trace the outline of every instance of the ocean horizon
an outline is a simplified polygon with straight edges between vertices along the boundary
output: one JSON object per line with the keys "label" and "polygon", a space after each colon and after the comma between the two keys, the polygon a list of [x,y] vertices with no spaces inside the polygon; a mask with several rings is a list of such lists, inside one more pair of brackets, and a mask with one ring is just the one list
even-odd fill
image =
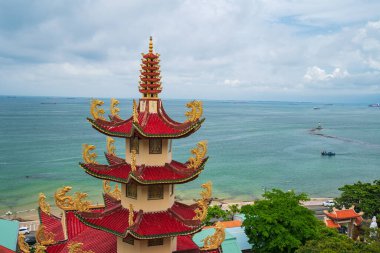
{"label": "ocean horizon", "polygon": [[[213,181],[214,197],[236,200],[251,200],[259,198],[267,190],[274,188],[307,193],[311,197],[336,197],[339,193],[338,188],[346,184],[351,184],[357,181],[370,182],[380,178],[380,110],[363,103],[335,103],[217,100],[203,100],[205,121],[199,131],[186,138],[173,141],[173,159],[184,162],[190,157],[190,150],[201,140],[208,140],[209,160],[199,178],[176,188],[178,197],[184,199],[198,198],[201,184],[209,180]],[[94,203],[101,202],[102,188],[102,181],[86,174],[78,165],[82,158],[82,143],[95,144],[99,163],[106,163],[103,154],[106,150],[106,136],[93,129],[86,119],[90,114],[90,98],[41,96],[37,97],[11,96],[0,96],[0,172],[0,216],[9,210],[16,211],[36,207],[39,192],[44,192],[49,202],[54,203],[53,196],[57,188],[67,185],[73,186],[72,192],[80,191],[89,193],[88,199]],[[178,121],[185,121],[186,99],[163,99],[164,106],[169,116]],[[120,116],[125,119],[132,114],[132,99],[120,99]],[[119,138],[115,138],[116,154],[124,158],[124,142]],[[321,150],[336,152],[336,157],[321,157]],[[107,115],[110,101],[106,99],[103,107]],[[317,132],[311,131],[320,123],[324,129]]]}

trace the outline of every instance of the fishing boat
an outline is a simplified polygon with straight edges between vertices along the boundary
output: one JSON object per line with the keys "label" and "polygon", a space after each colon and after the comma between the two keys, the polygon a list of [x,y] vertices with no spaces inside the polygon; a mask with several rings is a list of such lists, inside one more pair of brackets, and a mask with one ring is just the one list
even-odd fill
{"label": "fishing boat", "polygon": [[329,152],[325,151],[322,151],[321,154],[323,156],[335,156],[335,153],[334,152],[330,152],[329,150]]}
{"label": "fishing boat", "polygon": [[374,104],[370,104],[369,107],[380,107],[380,104],[378,103]]}

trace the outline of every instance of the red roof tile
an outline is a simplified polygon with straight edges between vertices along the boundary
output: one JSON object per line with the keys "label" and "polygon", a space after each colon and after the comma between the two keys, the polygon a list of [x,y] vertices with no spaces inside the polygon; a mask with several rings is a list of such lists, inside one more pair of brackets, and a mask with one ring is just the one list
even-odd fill
{"label": "red roof tile", "polygon": [[359,217],[362,215],[358,213],[353,209],[347,209],[339,210],[335,209],[331,212],[325,212],[326,216],[327,216],[331,219],[341,220],[353,218]]}
{"label": "red roof tile", "polygon": [[189,253],[199,253],[199,248],[193,241],[191,237],[191,236],[186,235],[188,236],[178,236],[177,239],[177,248],[175,252],[176,253],[184,252]]}
{"label": "red roof tile", "polygon": [[327,227],[332,228],[339,228],[341,227],[337,222],[336,224],[333,220],[327,219],[325,219],[325,223]]}
{"label": "red roof tile", "polygon": [[1,245],[0,246],[0,253],[15,253],[15,251],[9,249]]}
{"label": "red roof tile", "polygon": [[[76,213],[76,216],[84,223],[88,226],[103,230],[125,238],[129,232],[134,237],[138,239],[161,238],[176,235],[183,235],[192,234],[201,229],[201,223],[198,221],[193,221],[192,219],[195,215],[194,210],[193,212],[194,207],[176,203],[174,208],[159,212],[150,212],[144,213],[141,211],[138,213],[135,212],[134,217],[135,222],[132,227],[128,222],[129,214],[129,210],[120,206],[103,213]],[[187,207],[189,209],[186,213],[184,210]],[[181,215],[187,216],[182,218]]]}
{"label": "red roof tile", "polygon": [[146,165],[137,166],[136,172],[132,173],[131,170],[131,165],[124,161],[121,163],[115,164],[116,159],[112,156],[108,155],[107,159],[111,161],[111,165],[89,164],[80,163],[80,166],[85,169],[86,173],[98,178],[123,183],[128,183],[131,178],[142,184],[172,183],[185,183],[197,177],[201,172],[208,158],[204,159],[198,169],[188,169],[186,162],[185,164],[172,160],[171,163],[160,166],[144,166]]}
{"label": "red roof tile", "polygon": [[187,121],[182,123],[177,122],[171,119],[166,113],[162,106],[162,102],[159,98],[157,101],[157,113],[151,113],[147,111],[143,112],[140,112],[140,107],[137,108],[138,112],[138,122],[134,124],[132,117],[126,120],[116,120],[108,121],[100,119],[96,119],[96,120],[88,118],[89,121],[95,129],[110,136],[123,137],[130,138],[135,132],[143,137],[149,138],[153,137],[168,138],[179,138],[187,136],[199,129],[204,120],[203,119],[192,122]]}
{"label": "red roof tile", "polygon": [[45,224],[45,228],[47,232],[52,232],[54,235],[54,240],[57,241],[61,241],[65,240],[65,238],[61,221],[61,218],[57,217],[52,214],[49,215],[44,212],[39,208],[38,210],[40,221],[44,226]]}

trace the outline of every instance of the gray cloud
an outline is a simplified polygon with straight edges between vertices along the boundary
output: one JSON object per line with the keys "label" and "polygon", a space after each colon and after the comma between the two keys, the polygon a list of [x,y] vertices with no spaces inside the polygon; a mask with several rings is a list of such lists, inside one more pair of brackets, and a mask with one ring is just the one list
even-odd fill
{"label": "gray cloud", "polygon": [[[380,94],[377,81],[380,73],[380,2],[338,1],[264,1],[154,1],[95,0],[91,1],[4,1],[0,3],[0,94],[83,96],[113,96],[138,97],[137,84],[141,52],[147,51],[148,36],[153,35],[156,49],[160,53],[164,88],[163,97],[227,99],[241,99],[318,100],[320,87],[330,90],[333,95],[341,96],[340,88],[346,94]],[[318,69],[325,72],[318,76]]]}

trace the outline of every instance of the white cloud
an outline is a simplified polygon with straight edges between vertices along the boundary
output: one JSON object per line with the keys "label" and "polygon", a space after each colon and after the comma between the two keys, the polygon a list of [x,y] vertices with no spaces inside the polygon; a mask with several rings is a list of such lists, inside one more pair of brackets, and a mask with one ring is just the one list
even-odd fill
{"label": "white cloud", "polygon": [[349,74],[347,70],[343,70],[339,68],[335,68],[330,74],[326,73],[326,71],[316,66],[314,66],[308,68],[304,76],[304,78],[305,80],[310,82],[313,81],[326,81],[334,79],[347,77]]}
{"label": "white cloud", "polygon": [[224,85],[231,87],[239,87],[240,83],[241,83],[240,80],[236,79],[232,80],[227,79],[225,80],[224,81]]}

